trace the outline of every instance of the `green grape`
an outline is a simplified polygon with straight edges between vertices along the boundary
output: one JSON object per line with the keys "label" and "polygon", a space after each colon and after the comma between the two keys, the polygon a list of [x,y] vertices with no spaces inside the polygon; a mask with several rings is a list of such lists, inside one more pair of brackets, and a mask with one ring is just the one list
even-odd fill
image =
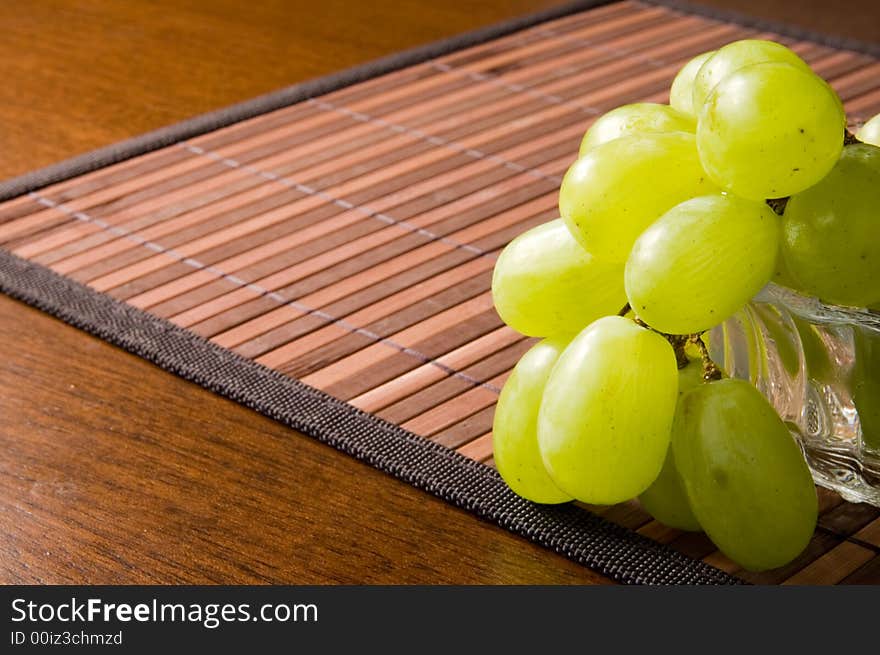
{"label": "green grape", "polygon": [[856,137],[862,142],[876,146],[880,146],[880,114],[878,114],[863,125],[861,129],[857,132]]}
{"label": "green grape", "polygon": [[795,283],[794,288],[808,295],[816,296],[829,303],[863,307],[880,301],[880,163],[880,148],[866,144],[855,144],[846,147],[832,171],[818,184],[792,197],[787,204],[783,219],[782,252],[786,266]]}
{"label": "green grape", "polygon": [[854,332],[855,352],[855,363],[851,385],[854,403],[859,414],[863,446],[876,455],[880,455],[880,332],[866,328],[856,328]]}
{"label": "green grape", "polygon": [[699,115],[697,133],[697,144],[701,163],[712,180],[731,193],[753,200],[784,197],[797,193],[817,183],[831,170],[841,153],[845,126],[845,116],[835,92],[818,76],[783,63],[762,63],[743,68],[725,78],[713,91]]}
{"label": "green grape", "polygon": [[557,486],[578,500],[596,504],[612,504],[633,498],[649,487],[661,470],[668,446],[677,393],[677,363],[672,347],[662,336],[639,326],[627,318],[611,316],[597,320],[576,336],[557,361],[545,388],[538,419],[538,443],[545,467]]}
{"label": "green grape", "polygon": [[711,183],[700,165],[693,135],[679,132],[620,137],[590,150],[569,168],[561,184],[559,204],[561,214],[572,234],[591,254],[602,260],[624,263],[638,235],[668,209],[693,196],[716,192],[718,187]]}
{"label": "green grape", "polygon": [[672,334],[689,334],[706,330],[726,320],[750,300],[771,278],[774,271],[779,242],[780,220],[766,204],[744,200],[732,196],[712,195],[687,200],[671,209],[649,227],[636,241],[625,268],[625,286],[630,305],[639,317],[656,330]]}
{"label": "green grape", "polygon": [[571,234],[560,218],[531,229],[514,239],[502,252],[495,265],[492,283],[493,301],[500,317],[513,329],[530,336],[574,335],[597,318],[617,312],[627,302],[623,287],[623,265],[599,261],[584,250]]}
{"label": "green grape", "polygon": [[[660,473],[650,487],[639,496],[639,501],[643,508],[655,519],[668,526],[687,531],[700,531],[700,525],[692,511],[676,466],[672,448],[669,447]],[[686,391],[702,383],[702,364],[698,361],[690,361],[687,366],[679,370],[679,397]]]}
{"label": "green grape", "polygon": [[775,284],[792,289],[796,286],[794,279],[788,270],[781,250],[782,244],[782,239],[780,239],[780,249],[776,259],[776,268],[775,268],[772,280]]}
{"label": "green grape", "polygon": [[579,156],[583,156],[589,150],[599,145],[623,136],[649,133],[682,132],[694,133],[696,129],[696,120],[667,105],[652,103],[636,103],[619,107],[601,116],[586,133],[581,143]]}
{"label": "green grape", "polygon": [[817,497],[809,469],[800,449],[773,408],[755,387],[743,380],[725,379],[698,386],[682,395],[676,412],[672,444],[674,456],[692,508],[702,528],[721,551],[744,568],[757,571],[779,567],[794,559],[806,546],[813,534],[817,517]]}
{"label": "green grape", "polygon": [[[703,368],[699,349],[689,342],[684,346],[688,361],[686,365],[678,370],[678,393],[679,397],[691,389],[703,383]],[[698,337],[705,344],[705,334]]]}
{"label": "green grape", "polygon": [[493,435],[494,461],[500,474],[514,492],[525,498],[538,503],[562,503],[573,499],[554,484],[544,467],[538,447],[537,434],[537,418],[545,385],[554,365],[567,344],[568,339],[544,339],[522,356],[503,387],[494,413]]}
{"label": "green grape", "polygon": [[[747,39],[730,43],[716,51],[714,55],[707,59],[696,72],[692,86],[692,106],[697,116],[715,87],[730,75],[738,70],[750,65],[767,62],[786,63],[807,72],[811,72],[810,68],[798,55],[788,48],[774,41]],[[779,92],[785,93],[784,89]]]}
{"label": "green grape", "polygon": [[696,76],[701,67],[717,51],[710,51],[701,54],[690,60],[678,73],[673,81],[670,91],[670,105],[681,112],[695,118],[697,113],[693,103],[694,94],[693,89]]}

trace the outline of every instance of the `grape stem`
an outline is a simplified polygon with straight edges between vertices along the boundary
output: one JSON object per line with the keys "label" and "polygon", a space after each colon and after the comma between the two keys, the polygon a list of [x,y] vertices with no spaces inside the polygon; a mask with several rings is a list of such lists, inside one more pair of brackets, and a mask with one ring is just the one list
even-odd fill
{"label": "grape stem", "polygon": [[679,371],[684,368],[689,364],[689,360],[685,352],[685,347],[692,335],[674,335],[661,332],[652,327],[637,316],[632,320],[637,324],[644,328],[649,330],[663,337],[672,345],[676,358]]}
{"label": "grape stem", "polygon": [[[690,361],[685,350],[686,344],[691,343],[698,348],[702,361],[704,381],[709,382],[722,379],[723,374],[720,368],[711,358],[707,348],[701,337],[703,333],[680,335],[667,334],[655,329],[636,316],[633,320],[637,324],[662,336],[673,346],[679,371],[689,365]],[[628,303],[619,315],[624,316],[630,308]]]}
{"label": "grape stem", "polygon": [[685,351],[685,347],[690,337],[686,335],[664,335],[672,346],[676,357],[678,368],[680,370],[686,367],[690,361]]}
{"label": "grape stem", "polygon": [[689,342],[693,344],[699,349],[702,361],[703,369],[703,379],[708,382],[719,380],[723,377],[722,371],[711,358],[707,348],[701,337],[701,334],[695,334],[688,337]]}
{"label": "grape stem", "polygon": [[769,199],[768,198],[765,202],[778,216],[782,216],[789,200],[789,197]]}

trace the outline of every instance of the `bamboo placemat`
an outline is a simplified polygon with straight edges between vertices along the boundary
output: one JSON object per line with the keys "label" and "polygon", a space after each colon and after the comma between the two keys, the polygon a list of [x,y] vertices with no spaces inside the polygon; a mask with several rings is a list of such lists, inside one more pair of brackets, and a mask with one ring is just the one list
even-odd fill
{"label": "bamboo placemat", "polygon": [[[381,429],[420,450],[382,460],[380,467],[437,493],[427,461],[456,450],[455,467],[476,478],[446,484],[441,495],[623,581],[732,581],[723,571],[750,582],[808,584],[880,582],[880,509],[842,502],[835,494],[820,489],[820,524],[806,552],[788,567],[760,574],[744,572],[718,552],[705,536],[678,532],[654,522],[633,502],[609,508],[537,508],[509,497],[480,461],[491,466],[491,422],[498,393],[515,361],[534,343],[504,326],[493,309],[489,287],[499,249],[522,231],[556,217],[557,189],[591,120],[613,107],[635,101],[665,102],[674,73],[692,56],[740,38],[769,38],[788,44],[837,89],[851,116],[864,118],[880,112],[880,61],[870,54],[640,2],[625,0],[537,23],[517,31],[352,84],[173,143],[50,185],[32,188],[0,205],[0,245],[6,252],[0,283],[4,290],[282,420],[380,466],[377,451],[327,437],[327,427],[355,420]],[[281,388],[307,394],[318,409],[286,413]],[[261,398],[229,390],[251,375]],[[504,494],[503,508],[483,511],[480,498],[494,499]],[[345,403],[287,384],[292,377]],[[649,553],[664,565],[639,567]],[[551,521],[531,536],[528,522]],[[594,541],[596,526],[611,542]]]}

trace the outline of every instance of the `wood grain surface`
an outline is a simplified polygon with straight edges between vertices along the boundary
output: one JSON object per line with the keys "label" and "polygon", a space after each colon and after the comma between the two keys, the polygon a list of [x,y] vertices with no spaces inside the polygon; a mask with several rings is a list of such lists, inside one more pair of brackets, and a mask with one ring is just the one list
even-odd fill
{"label": "wood grain surface", "polygon": [[[488,525],[292,432],[0,296],[0,582],[602,582],[600,577]],[[269,2],[247,12],[234,2],[136,5],[91,1],[0,7],[0,24],[12,26],[11,37],[0,49],[13,72],[0,112],[10,128],[0,132],[0,173],[13,174],[308,77],[542,5],[538,3],[453,3],[429,10],[418,3],[324,3],[321,7]],[[804,581],[839,581],[863,564],[858,544],[841,544],[817,535],[816,553],[824,553],[805,574]],[[202,332],[213,329],[199,306],[181,305],[175,294],[155,296],[133,287],[122,296],[142,306],[156,306]],[[105,261],[92,253],[70,253],[63,231],[38,245],[25,244],[34,258],[68,256],[70,270],[86,270],[99,281]],[[634,508],[621,507],[613,518],[663,542],[679,535],[660,533]],[[376,401],[370,392],[355,387],[343,394],[369,410]],[[403,421],[419,412],[404,404],[381,407],[394,420]],[[489,457],[489,440],[480,436],[467,444],[476,459]],[[228,346],[243,344],[248,335],[230,331]],[[107,275],[107,289],[130,281]],[[39,32],[39,46],[25,46]],[[511,358],[523,344],[511,343]]]}
{"label": "wood grain surface", "polygon": [[9,177],[217,108],[398,51],[516,16],[565,3],[561,0],[451,0],[445,3],[419,0],[383,0],[369,3],[352,0],[263,0],[247,3],[236,0],[152,0],[148,2],[120,2],[112,0],[10,0],[0,3],[0,60],[4,78],[0,90],[0,177]]}

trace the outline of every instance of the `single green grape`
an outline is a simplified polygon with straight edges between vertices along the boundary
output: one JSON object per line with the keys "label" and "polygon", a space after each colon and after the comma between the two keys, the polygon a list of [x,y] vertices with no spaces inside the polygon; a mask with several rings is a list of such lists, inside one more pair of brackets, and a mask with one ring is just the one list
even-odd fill
{"label": "single green grape", "polygon": [[618,107],[605,114],[595,121],[586,133],[581,143],[579,156],[583,156],[591,149],[597,146],[623,136],[649,133],[680,132],[694,133],[696,129],[696,120],[667,105],[652,103],[636,103]]}
{"label": "single green grape", "polygon": [[828,303],[864,307],[880,301],[880,162],[880,148],[865,143],[846,146],[839,160],[829,174],[818,184],[792,197],[787,204],[783,218],[782,254],[787,268],[795,283],[794,288],[808,295],[816,296]]}
{"label": "single green grape", "polygon": [[578,500],[596,504],[613,504],[634,498],[647,489],[659,474],[666,456],[677,395],[677,366],[674,352],[665,338],[636,324],[628,318],[611,316],[598,319],[576,336],[559,358],[546,385],[538,418],[538,444],[546,469],[557,486]]}
{"label": "single green grape", "polygon": [[708,51],[693,58],[682,67],[674,79],[670,91],[670,106],[691,117],[696,118],[697,112],[693,103],[694,94],[693,89],[697,74],[701,67],[717,51]]}
{"label": "single green grape", "polygon": [[717,188],[708,178],[700,164],[693,135],[679,132],[624,136],[603,144],[589,151],[569,168],[561,185],[559,202],[560,212],[570,231],[586,250],[600,260],[624,263],[636,239],[643,230],[670,208],[691,197],[716,192]]}
{"label": "single green grape", "polygon": [[492,294],[496,310],[505,323],[519,332],[531,336],[574,335],[597,318],[618,312],[626,301],[623,285],[623,265],[599,261],[583,249],[560,218],[531,229],[515,238],[502,252],[494,267],[492,283]]}
{"label": "single green grape", "polygon": [[839,99],[827,83],[814,74],[784,63],[761,63],[742,68],[728,76],[716,86],[698,116],[697,145],[701,163],[712,180],[729,192],[753,200],[785,197],[804,190],[820,181],[833,167],[842,152],[845,118]]}
{"label": "single green grape", "polygon": [[880,332],[864,327],[854,329],[855,361],[851,385],[854,403],[858,412],[864,448],[876,455],[880,455]]}
{"label": "single green grape", "polygon": [[776,268],[775,268],[772,280],[775,284],[786,287],[791,289],[795,288],[796,284],[793,277],[786,267],[784,256],[781,250],[782,244],[782,240],[780,237],[780,249],[776,259]]}
{"label": "single green grape", "polygon": [[817,496],[809,469],[799,447],[774,409],[755,387],[743,380],[724,379],[695,387],[683,395],[676,412],[672,443],[675,460],[692,509],[702,528],[721,551],[744,568],[755,571],[776,568],[789,562],[802,552],[812,537],[817,519]]}
{"label": "single green grape", "polygon": [[[639,501],[642,506],[653,518],[670,527],[688,531],[700,531],[700,526],[690,507],[683,484],[676,466],[673,452],[670,445],[660,473],[650,487],[639,496]],[[687,366],[679,370],[679,397],[686,391],[702,383],[702,365],[700,361],[690,361]]]}
{"label": "single green grape", "polygon": [[857,133],[856,136],[862,142],[876,146],[880,146],[880,113],[866,122]]}
{"label": "single green grape", "polygon": [[731,74],[747,66],[760,63],[770,62],[785,63],[807,72],[811,72],[809,66],[795,53],[784,45],[769,40],[744,39],[725,45],[704,61],[696,73],[692,85],[692,96],[691,100],[694,113],[698,115],[713,89]]}
{"label": "single green grape", "polygon": [[766,204],[724,195],[712,195],[690,199],[672,208],[649,227],[636,241],[625,268],[625,286],[630,305],[640,318],[659,331],[672,334],[690,334],[709,329],[729,318],[752,298],[773,276],[779,244],[780,220]]}
{"label": "single green grape", "polygon": [[538,448],[537,433],[537,418],[545,385],[552,369],[568,342],[565,338],[542,340],[522,356],[504,385],[495,410],[493,428],[494,461],[501,476],[514,492],[525,498],[538,503],[563,503],[573,499],[555,485],[547,473]]}

